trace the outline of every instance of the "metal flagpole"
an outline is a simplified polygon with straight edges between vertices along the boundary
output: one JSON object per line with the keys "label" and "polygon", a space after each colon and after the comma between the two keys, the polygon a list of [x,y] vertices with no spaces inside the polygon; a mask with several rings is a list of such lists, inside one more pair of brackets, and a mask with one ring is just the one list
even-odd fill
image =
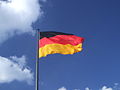
{"label": "metal flagpole", "polygon": [[36,81],[35,90],[39,90],[39,39],[40,35],[39,32],[39,28],[37,31],[37,47],[36,60]]}

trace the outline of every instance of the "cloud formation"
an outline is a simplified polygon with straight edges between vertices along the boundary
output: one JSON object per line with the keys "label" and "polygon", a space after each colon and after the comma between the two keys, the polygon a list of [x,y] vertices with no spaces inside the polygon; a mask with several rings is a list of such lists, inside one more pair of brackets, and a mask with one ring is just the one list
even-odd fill
{"label": "cloud formation", "polygon": [[103,86],[101,90],[114,90],[111,88],[107,88],[107,86]]}
{"label": "cloud formation", "polygon": [[43,13],[40,7],[41,7],[41,6],[38,1],[39,0],[12,0],[2,1],[0,0],[0,44],[2,43],[9,38],[15,35],[16,34],[20,34],[28,32],[33,32],[32,24],[40,17],[41,17],[42,13]]}
{"label": "cloud formation", "polygon": [[[119,89],[118,85],[120,84],[114,84],[116,85],[112,88],[108,88],[107,86],[104,86],[101,88],[97,90],[118,90]],[[63,87],[62,87],[57,90],[69,90],[67,88]],[[92,89],[91,89],[87,87],[86,86],[85,90],[94,90]],[[72,89],[75,90],[82,90],[80,89]]]}
{"label": "cloud formation", "polygon": [[10,58],[7,58],[0,56],[0,83],[9,83],[15,80],[20,81],[20,82],[23,81],[29,83],[27,84],[32,84],[33,78],[33,74],[30,69],[30,67],[29,69],[26,65],[26,58],[27,57],[23,56],[19,58],[15,56],[11,56]]}
{"label": "cloud formation", "polygon": [[57,90],[68,90],[64,87],[62,87]]}
{"label": "cloud formation", "polygon": [[87,86],[85,89],[86,90],[90,90]]}

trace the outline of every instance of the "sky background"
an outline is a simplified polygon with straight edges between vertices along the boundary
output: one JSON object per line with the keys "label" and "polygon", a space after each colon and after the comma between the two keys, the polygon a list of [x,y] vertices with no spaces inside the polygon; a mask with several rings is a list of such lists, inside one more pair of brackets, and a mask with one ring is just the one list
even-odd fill
{"label": "sky background", "polygon": [[[34,34],[35,29],[40,29],[40,31],[56,31],[75,34],[75,35],[80,36],[85,38],[83,45],[83,51],[72,55],[63,55],[57,54],[49,55],[46,57],[40,59],[40,65],[39,69],[40,75],[40,81],[39,85],[41,90],[120,90],[119,84],[120,82],[120,57],[119,53],[120,49],[120,9],[119,0],[44,0],[37,2],[37,0],[29,0],[31,1],[25,0],[21,0],[22,4],[18,3],[15,3],[15,7],[10,8],[6,7],[9,5],[2,1],[0,8],[0,51],[0,90],[34,90],[35,86],[35,65],[36,53],[37,37],[35,33]],[[17,4],[23,5],[22,10],[21,7],[17,8]]]}

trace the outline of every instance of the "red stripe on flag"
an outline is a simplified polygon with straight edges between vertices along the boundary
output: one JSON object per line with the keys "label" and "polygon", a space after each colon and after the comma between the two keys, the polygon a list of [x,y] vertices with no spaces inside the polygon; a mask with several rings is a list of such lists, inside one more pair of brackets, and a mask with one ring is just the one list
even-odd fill
{"label": "red stripe on flag", "polygon": [[39,40],[39,48],[44,46],[48,44],[53,44],[57,43],[58,44],[64,44],[62,45],[70,44],[74,46],[79,44],[83,42],[84,38],[73,35],[56,35],[56,36],[48,38],[45,37]]}

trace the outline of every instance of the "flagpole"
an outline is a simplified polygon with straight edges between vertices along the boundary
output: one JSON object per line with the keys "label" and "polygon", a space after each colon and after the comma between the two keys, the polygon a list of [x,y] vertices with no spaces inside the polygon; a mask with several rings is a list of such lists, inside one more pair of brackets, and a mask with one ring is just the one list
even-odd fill
{"label": "flagpole", "polygon": [[39,39],[40,35],[39,32],[39,28],[37,31],[37,47],[36,60],[36,81],[35,90],[39,90]]}

